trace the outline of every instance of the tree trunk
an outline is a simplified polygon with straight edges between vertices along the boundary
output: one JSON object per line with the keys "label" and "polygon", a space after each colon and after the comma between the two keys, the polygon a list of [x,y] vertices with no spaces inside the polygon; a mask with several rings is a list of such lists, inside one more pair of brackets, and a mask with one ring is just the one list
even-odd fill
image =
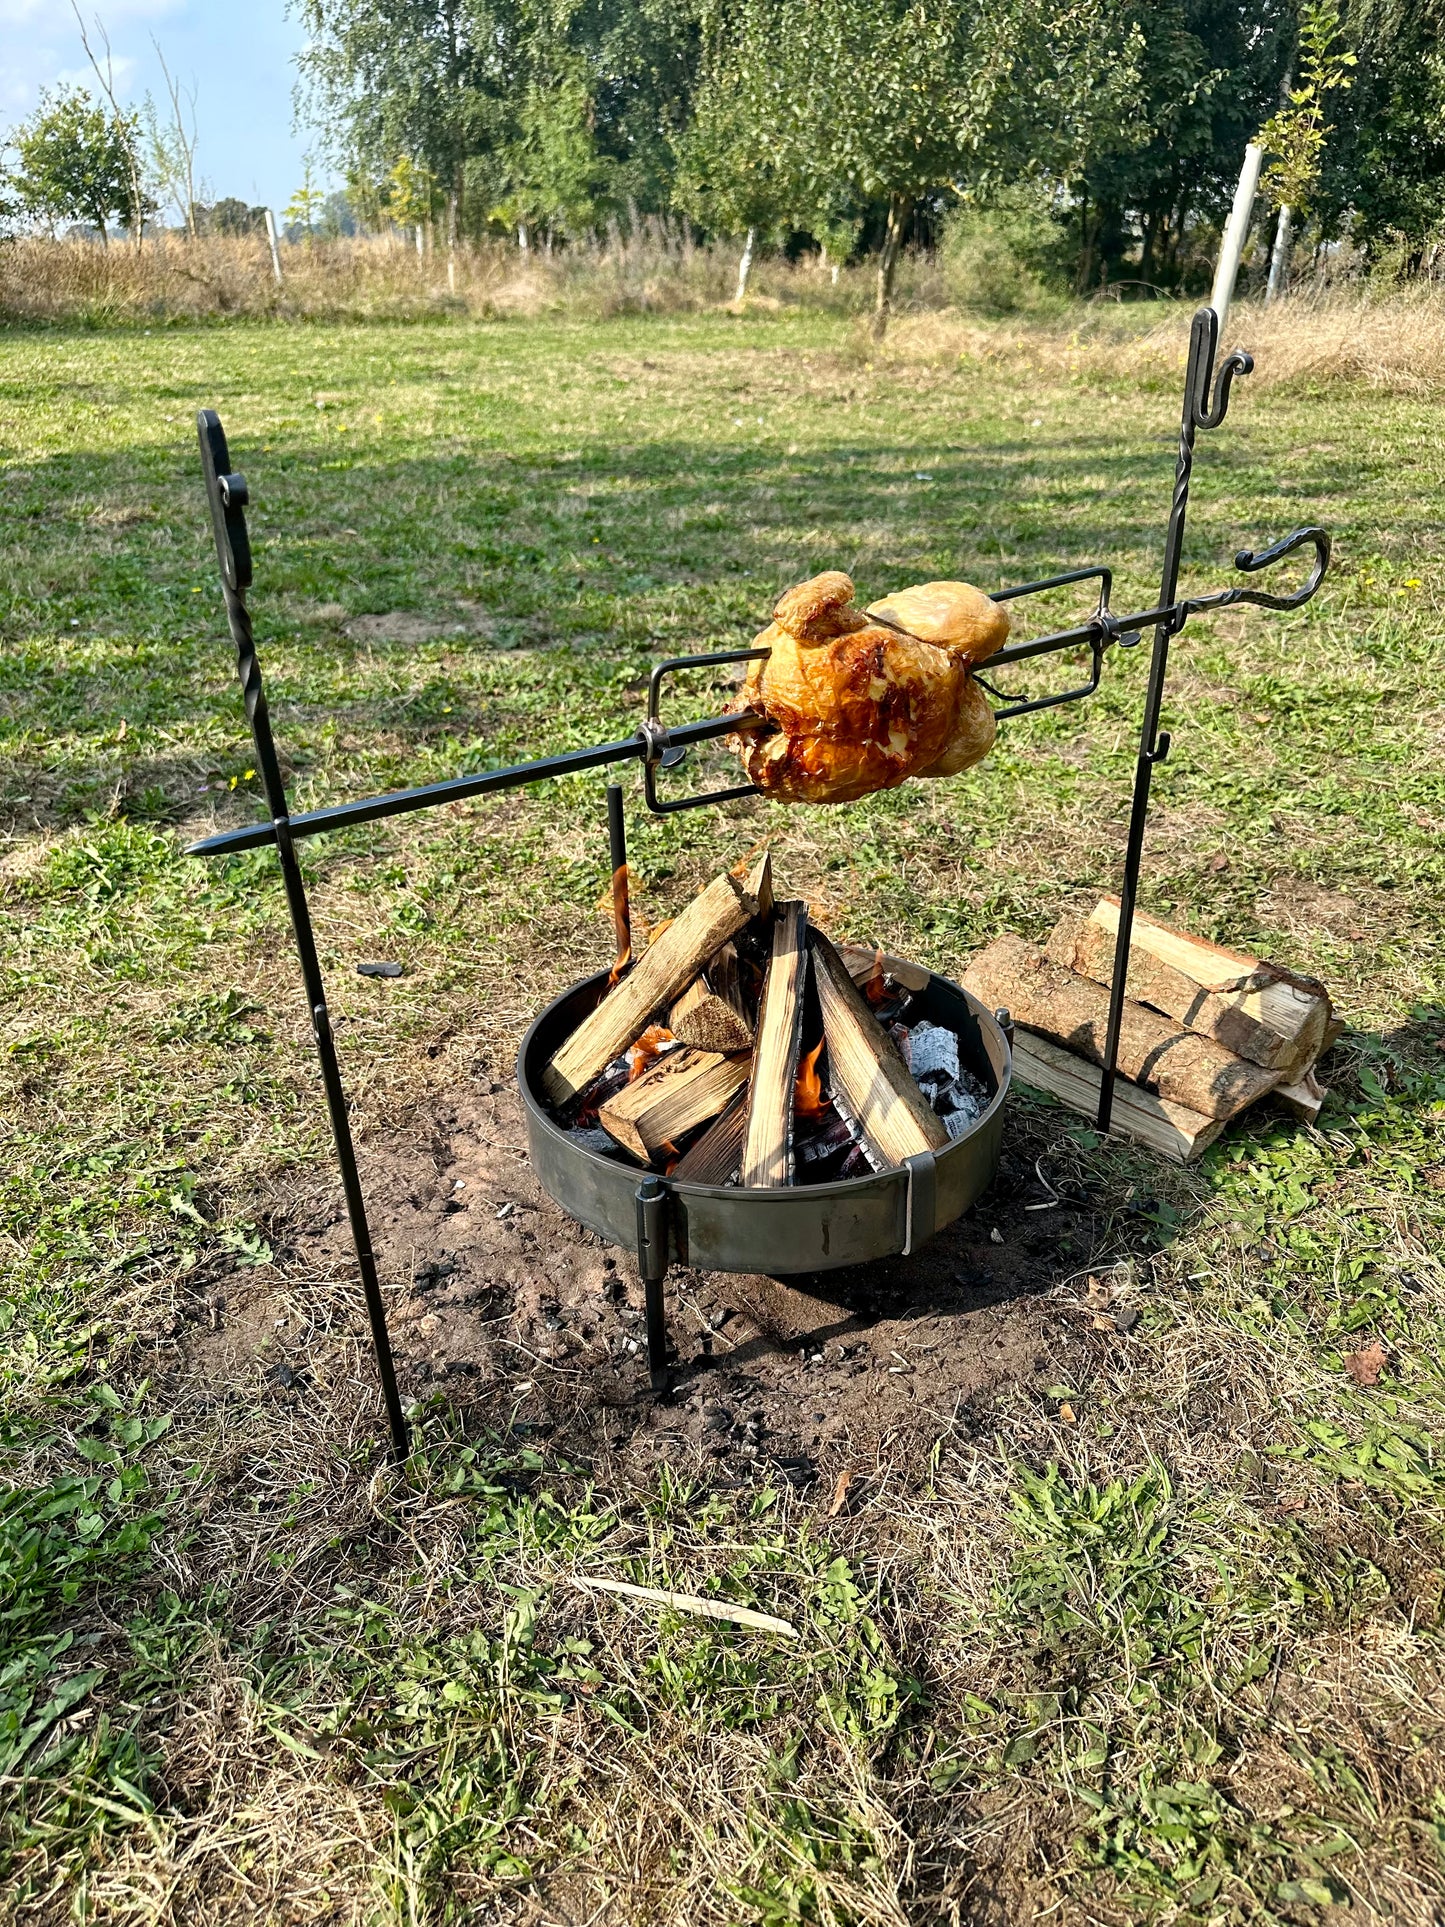
{"label": "tree trunk", "polygon": [[1275,235],[1270,258],[1265,298],[1267,306],[1274,303],[1286,292],[1288,263],[1292,239],[1293,221],[1292,209],[1285,203],[1280,207]]}
{"label": "tree trunk", "polygon": [[734,306],[741,307],[744,301],[754,255],[756,236],[756,229],[751,225],[747,231],[743,250],[740,258]]}
{"label": "tree trunk", "polygon": [[896,194],[890,197],[888,217],[884,240],[877,271],[875,307],[872,329],[874,340],[883,339],[891,310],[895,271],[904,233],[913,205],[912,197]]}
{"label": "tree trunk", "polygon": [[518,221],[517,231],[519,251],[524,254],[529,253],[529,238],[526,223]]}

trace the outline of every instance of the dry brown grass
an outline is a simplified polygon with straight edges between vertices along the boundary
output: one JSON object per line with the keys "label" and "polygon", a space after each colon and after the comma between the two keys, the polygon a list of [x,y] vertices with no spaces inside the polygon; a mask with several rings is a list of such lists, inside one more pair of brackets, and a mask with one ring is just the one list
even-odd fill
{"label": "dry brown grass", "polygon": [[[1268,308],[1257,302],[1240,303],[1230,315],[1229,340],[1256,355],[1256,385],[1340,381],[1384,393],[1424,396],[1445,389],[1445,290],[1433,285],[1419,290],[1307,293]],[[890,332],[883,353],[892,361],[982,362],[1058,375],[1176,382],[1185,357],[1193,304],[1181,302],[1164,308],[1092,305],[1044,320],[973,318],[952,310],[903,316]]]}
{"label": "dry brown grass", "polygon": [[[529,318],[560,312],[601,319],[617,313],[690,312],[728,305],[736,289],[736,248],[685,243],[657,222],[638,232],[547,256],[536,250],[524,257],[510,241],[422,256],[395,237],[282,245],[283,282],[277,286],[265,238],[149,238],[139,250],[119,241],[105,248],[87,242],[23,239],[0,247],[0,322],[91,325],[216,320],[238,317],[301,320],[381,320]],[[748,304],[759,308],[795,302],[850,312],[865,304],[870,277],[865,269],[850,270],[835,283],[813,265],[768,259],[756,264]]]}

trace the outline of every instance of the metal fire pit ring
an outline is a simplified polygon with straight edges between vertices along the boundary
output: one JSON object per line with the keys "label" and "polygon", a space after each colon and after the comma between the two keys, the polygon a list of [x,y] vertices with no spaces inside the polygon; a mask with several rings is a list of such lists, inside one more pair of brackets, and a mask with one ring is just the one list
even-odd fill
{"label": "metal fire pit ring", "polygon": [[677,1183],[582,1146],[555,1122],[541,1094],[541,1074],[554,1052],[600,1001],[609,979],[605,970],[574,985],[540,1011],[524,1038],[516,1064],[533,1171],[546,1192],[569,1216],[607,1241],[635,1253],[647,1292],[649,1362],[655,1387],[666,1383],[666,1342],[662,1296],[665,1273],[673,1262],[717,1271],[788,1276],[830,1270],[912,1252],[974,1204],[995,1177],[1012,1062],[1006,1013],[992,1014],[958,984],[934,973],[909,1010],[958,1033],[961,1061],[991,1092],[986,1109],[968,1129],[941,1150],[911,1158],[904,1165],[852,1179],[769,1190]]}

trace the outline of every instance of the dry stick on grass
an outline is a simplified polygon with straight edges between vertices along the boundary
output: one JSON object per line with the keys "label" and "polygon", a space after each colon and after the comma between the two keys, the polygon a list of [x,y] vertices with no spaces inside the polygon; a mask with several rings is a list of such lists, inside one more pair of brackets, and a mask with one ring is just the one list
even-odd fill
{"label": "dry stick on grass", "polygon": [[858,989],[843,958],[824,935],[814,929],[808,937],[828,1048],[829,1075],[883,1166],[894,1166],[921,1152],[941,1149],[949,1143],[947,1130],[918,1087],[889,1035],[883,1030]]}
{"label": "dry stick on grass", "polygon": [[717,1114],[748,1080],[748,1058],[683,1049],[663,1055],[599,1109],[598,1119],[611,1136],[645,1163],[662,1147],[675,1141]]}
{"label": "dry stick on grass", "polygon": [[559,1049],[541,1076],[544,1093],[554,1106],[561,1106],[581,1091],[602,1068],[632,1044],[659,1005],[669,1002],[692,981],[707,959],[756,913],[758,900],[754,879],[771,891],[766,857],[749,878],[747,889],[729,874],[717,878],[685,908]]}
{"label": "dry stick on grass", "polygon": [[760,1008],[744,1138],[741,1182],[745,1188],[776,1188],[791,1183],[794,1090],[801,1037],[807,952],[807,907],[799,901],[778,906],[773,935],[773,945]]}
{"label": "dry stick on grass", "polygon": [[669,1607],[675,1610],[763,1631],[772,1631],[790,1639],[799,1637],[797,1628],[789,1621],[751,1609],[699,1596],[640,1586],[632,1583],[573,1574],[573,1584],[585,1590],[607,1592]]}
{"label": "dry stick on grass", "polygon": [[[1142,916],[1136,918],[1130,949],[1128,987],[1131,1000],[1154,1007],[1194,1031],[1208,1035],[1234,1053],[1279,1072],[1287,1085],[1300,1077],[1319,1054],[1331,1009],[1324,989],[1293,978],[1257,958],[1229,951]],[[1106,985],[1111,984],[1119,914],[1118,900],[1103,898],[1087,920],[1063,919],[1050,938],[1045,953],[1055,962]]]}
{"label": "dry stick on grass", "polygon": [[[1132,1001],[1125,1000],[1117,1063],[1121,1075],[1205,1117],[1226,1120],[1278,1085],[1280,1074],[1233,1055],[1213,1039],[1194,1034]],[[1007,1007],[1015,1022],[1055,1040],[1091,1063],[1102,1064],[1110,996],[1101,984],[1060,967],[1023,938],[1006,934],[971,961],[963,985],[990,1008]]]}
{"label": "dry stick on grass", "polygon": [[747,1090],[740,1089],[724,1109],[681,1159],[671,1174],[675,1182],[725,1186],[739,1172],[747,1113]]}

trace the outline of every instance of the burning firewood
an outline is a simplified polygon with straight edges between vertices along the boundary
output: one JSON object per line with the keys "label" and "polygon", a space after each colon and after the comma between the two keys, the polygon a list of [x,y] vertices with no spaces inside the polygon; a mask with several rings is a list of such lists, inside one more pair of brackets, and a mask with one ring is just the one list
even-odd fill
{"label": "burning firewood", "polygon": [[680,1159],[672,1174],[675,1181],[703,1185],[728,1185],[739,1172],[747,1113],[747,1092],[744,1087],[737,1092],[722,1111]]}
{"label": "burning firewood", "polygon": [[697,1049],[728,1053],[752,1048],[754,1030],[742,1006],[736,952],[731,944],[724,945],[705,972],[698,976],[672,1007],[668,1024],[674,1036],[684,1044]]}
{"label": "burning firewood", "polygon": [[719,1113],[748,1079],[748,1059],[682,1049],[658,1056],[646,1070],[600,1107],[598,1115],[602,1127],[644,1164],[666,1145],[677,1141]]}
{"label": "burning firewood", "polygon": [[764,986],[752,1069],[742,1163],[742,1183],[748,1187],[771,1188],[788,1184],[792,1175],[792,1137],[794,1090],[801,1036],[807,951],[806,906],[793,902],[777,906],[772,953]]}
{"label": "burning firewood", "polygon": [[692,982],[708,959],[757,912],[760,888],[771,889],[766,856],[745,885],[727,873],[714,881],[673,921],[558,1050],[542,1074],[542,1087],[549,1101],[558,1108],[580,1092],[603,1067],[632,1044],[659,1006],[669,1003]]}
{"label": "burning firewood", "polygon": [[890,1038],[877,1021],[836,949],[818,930],[809,934],[809,946],[823,1019],[833,1086],[840,1092],[881,1164],[893,1166],[922,1151],[942,1149],[950,1140],[945,1125],[929,1105]]}

